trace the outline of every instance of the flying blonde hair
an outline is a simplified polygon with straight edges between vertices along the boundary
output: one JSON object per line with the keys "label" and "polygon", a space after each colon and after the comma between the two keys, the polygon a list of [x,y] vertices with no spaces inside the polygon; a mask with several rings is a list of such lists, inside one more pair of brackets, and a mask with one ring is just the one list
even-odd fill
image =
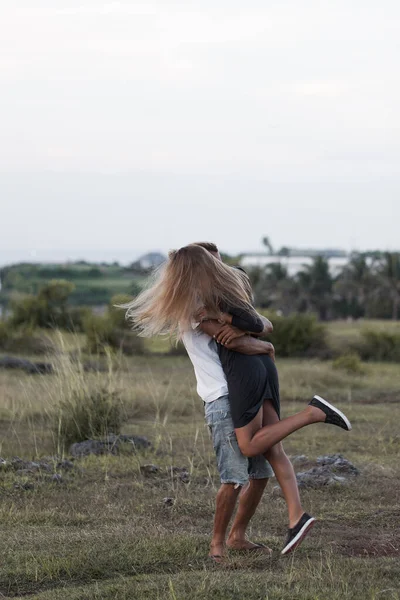
{"label": "flying blonde hair", "polygon": [[156,271],[148,288],[142,292],[131,302],[123,307],[127,309],[126,318],[132,321],[135,329],[144,337],[166,334],[179,336],[180,332],[190,329],[198,311],[205,307],[209,314],[218,315],[224,306],[248,309],[250,305],[249,285],[246,274],[239,270],[226,265],[201,246],[195,244],[191,244],[169,253],[168,261]]}

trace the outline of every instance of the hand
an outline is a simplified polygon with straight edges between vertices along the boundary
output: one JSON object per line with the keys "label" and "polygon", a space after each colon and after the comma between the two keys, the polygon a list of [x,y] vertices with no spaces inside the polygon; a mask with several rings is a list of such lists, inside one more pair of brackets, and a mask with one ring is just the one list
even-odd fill
{"label": "hand", "polygon": [[230,316],[223,313],[214,313],[203,306],[195,313],[194,318],[196,322],[202,322],[210,320],[215,320],[222,324],[226,322],[225,316]]}
{"label": "hand", "polygon": [[225,323],[213,337],[219,343],[225,346],[229,346],[230,343],[235,339],[245,335],[247,333],[233,326]]}
{"label": "hand", "polygon": [[232,321],[232,315],[228,313],[222,311],[217,319],[219,323],[223,324],[227,324],[231,325]]}

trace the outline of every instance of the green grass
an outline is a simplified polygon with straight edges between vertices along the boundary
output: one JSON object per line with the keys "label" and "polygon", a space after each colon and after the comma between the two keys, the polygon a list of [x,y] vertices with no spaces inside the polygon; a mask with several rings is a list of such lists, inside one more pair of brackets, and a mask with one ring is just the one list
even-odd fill
{"label": "green grass", "polygon": [[[0,469],[0,534],[3,541],[0,568],[0,597],[42,600],[146,599],[153,600],[243,600],[400,600],[399,538],[400,467],[399,463],[400,373],[397,364],[367,364],[365,374],[355,376],[333,369],[331,362],[278,360],[284,417],[301,409],[313,393],[319,392],[343,407],[355,426],[351,434],[323,425],[309,427],[291,436],[284,445],[289,455],[306,454],[312,459],[327,453],[341,452],[361,469],[361,475],[347,486],[302,491],[303,505],[320,520],[311,536],[293,556],[284,558],[279,555],[285,533],[287,516],[284,501],[272,494],[272,480],[249,530],[249,538],[267,543],[273,550],[273,558],[231,554],[222,568],[209,563],[207,557],[216,491],[219,485],[214,454],[203,418],[202,402],[197,398],[192,366],[186,357],[152,355],[115,360],[113,372],[83,375],[62,355],[56,376],[33,376],[0,370],[0,457],[35,459],[56,454],[56,439],[52,427],[52,414],[59,401],[74,387],[82,385],[90,389],[107,384],[119,390],[124,403],[124,432],[145,435],[153,442],[153,449],[134,455],[91,457],[77,461],[77,468],[59,484],[50,483],[46,474],[18,474]],[[185,484],[171,474],[171,466],[187,467],[191,481]],[[160,466],[158,475],[144,477],[139,466],[151,463]],[[34,483],[31,491],[14,486],[26,482]],[[174,507],[165,507],[163,497],[173,497]],[[67,349],[73,346],[73,337],[64,342]]]}
{"label": "green grass", "polygon": [[400,332],[400,321],[376,320],[365,320],[361,319],[357,321],[345,321],[347,320],[328,322],[326,325],[328,333],[328,342],[331,347],[338,351],[344,348],[348,348],[349,344],[355,344],[361,341],[361,332],[366,329],[377,331],[389,331]]}

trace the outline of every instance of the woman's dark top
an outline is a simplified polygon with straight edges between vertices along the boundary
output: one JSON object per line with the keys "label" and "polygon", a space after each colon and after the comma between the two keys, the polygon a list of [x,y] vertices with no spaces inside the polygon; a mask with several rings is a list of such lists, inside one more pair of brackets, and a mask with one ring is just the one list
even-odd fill
{"label": "woman's dark top", "polygon": [[[249,424],[257,414],[264,401],[268,399],[271,400],[279,418],[280,416],[280,406],[278,373],[274,362],[269,355],[246,355],[229,349],[217,343],[220,360],[227,380],[232,419],[236,429]],[[250,333],[261,333],[264,327],[262,321],[250,305],[248,310],[229,307],[223,309],[232,315],[232,325]]]}

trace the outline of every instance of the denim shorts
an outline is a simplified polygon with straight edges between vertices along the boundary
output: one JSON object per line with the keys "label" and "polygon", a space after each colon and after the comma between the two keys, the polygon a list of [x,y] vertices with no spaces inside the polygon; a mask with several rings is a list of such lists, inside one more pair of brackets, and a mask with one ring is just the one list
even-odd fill
{"label": "denim shorts", "polygon": [[212,402],[205,403],[205,415],[206,421],[211,433],[214,449],[216,453],[218,469],[220,476],[221,483],[231,483],[241,486],[245,485],[249,479],[264,479],[273,476],[273,471],[267,460],[261,455],[252,458],[248,458],[243,455],[239,448],[231,416],[228,396],[223,396]]}

